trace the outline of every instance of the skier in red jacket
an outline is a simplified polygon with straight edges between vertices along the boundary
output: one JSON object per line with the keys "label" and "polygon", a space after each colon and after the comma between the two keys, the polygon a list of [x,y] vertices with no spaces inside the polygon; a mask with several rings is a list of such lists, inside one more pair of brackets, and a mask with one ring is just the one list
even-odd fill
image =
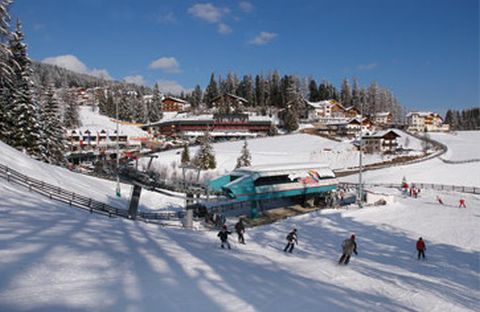
{"label": "skier in red jacket", "polygon": [[423,241],[422,237],[420,237],[416,244],[416,248],[418,252],[418,259],[422,258],[425,259],[425,254],[426,246],[424,241]]}
{"label": "skier in red jacket", "polygon": [[462,208],[466,208],[465,199],[461,198],[459,202],[459,208],[464,207]]}

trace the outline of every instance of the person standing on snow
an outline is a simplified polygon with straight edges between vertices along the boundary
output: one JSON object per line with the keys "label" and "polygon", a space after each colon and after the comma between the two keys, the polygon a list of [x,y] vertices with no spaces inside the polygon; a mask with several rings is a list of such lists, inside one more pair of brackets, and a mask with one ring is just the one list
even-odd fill
{"label": "person standing on snow", "polygon": [[297,235],[297,231],[295,227],[287,236],[286,238],[287,240],[287,244],[285,248],[284,247],[284,252],[287,252],[287,249],[291,254],[293,250],[295,243],[298,244]]}
{"label": "person standing on snow", "polygon": [[422,237],[420,237],[416,244],[416,248],[418,252],[418,259],[422,258],[425,259],[425,254],[426,246],[424,241],[423,241]]}
{"label": "person standing on snow", "polygon": [[459,208],[462,208],[460,207],[466,208],[465,199],[463,198],[461,198],[459,202]]}
{"label": "person standing on snow", "polygon": [[355,236],[353,233],[350,238],[343,241],[342,246],[343,253],[338,263],[347,265],[349,263],[352,253],[355,253],[355,255],[358,255],[357,250],[357,245],[355,240]]}
{"label": "person standing on snow", "polygon": [[221,242],[221,248],[224,248],[224,244],[226,244],[229,250],[231,247],[228,241],[228,235],[232,234],[231,232],[227,230],[227,226],[225,225],[223,225],[222,230],[216,235],[220,238]]}
{"label": "person standing on snow", "polygon": [[439,204],[444,205],[443,201],[442,200],[439,196],[437,196],[437,200]]}
{"label": "person standing on snow", "polygon": [[235,225],[235,229],[237,233],[238,237],[238,242],[242,244],[245,244],[244,234],[245,230],[245,227],[243,223],[243,220],[240,218],[238,222]]}

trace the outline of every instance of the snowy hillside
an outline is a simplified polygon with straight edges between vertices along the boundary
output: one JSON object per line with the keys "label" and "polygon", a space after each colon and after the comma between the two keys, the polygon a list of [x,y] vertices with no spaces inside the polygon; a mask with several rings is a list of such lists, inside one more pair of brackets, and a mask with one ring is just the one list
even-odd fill
{"label": "snowy hillside", "polygon": [[458,161],[474,159],[480,159],[480,152],[477,147],[480,141],[480,131],[459,131],[451,133],[432,133],[431,138],[436,140],[442,143],[447,145],[449,148],[448,152],[442,157],[445,159],[454,161]]}
{"label": "snowy hillside", "polygon": [[[123,184],[121,188],[122,190],[122,197],[118,199],[115,195],[115,182],[100,179],[69,171],[69,170],[34,160],[5,144],[0,141],[0,163],[24,174],[76,193],[110,204],[115,207],[127,209],[131,192],[132,186]],[[178,199],[147,191],[143,191],[141,196],[140,209],[145,210],[152,210],[165,209],[169,210],[176,209],[181,209],[184,205],[183,200]]]}
{"label": "snowy hillside", "polygon": [[[466,196],[468,209],[436,205],[434,199],[437,193],[423,192],[419,199],[396,197],[397,202],[390,206],[365,208],[361,210],[327,210],[297,217],[270,225],[247,230],[245,246],[233,243],[233,250],[220,250],[216,232],[161,228],[155,225],[91,215],[48,200],[33,193],[25,193],[0,180],[0,229],[0,311],[93,311],[314,311],[474,311],[478,309],[480,244],[478,239],[480,204],[480,196]],[[342,240],[352,233],[356,233],[359,255],[354,257],[348,267],[336,265]],[[294,225],[299,230],[299,244],[292,255],[282,253],[285,235]],[[415,240],[422,235],[427,243],[427,261],[416,260]],[[454,195],[441,194],[447,203],[456,200]]]}
{"label": "snowy hillside", "polygon": [[[286,163],[317,162],[327,164],[333,169],[344,169],[358,166],[358,152],[350,142],[337,142],[319,136],[304,134],[294,134],[290,135],[286,135],[248,140],[249,149],[252,156],[252,165],[260,165]],[[237,141],[234,142],[213,143],[217,165],[216,174],[222,174],[227,171],[233,170],[236,164],[236,160],[239,156],[244,141]],[[171,150],[160,153],[160,157],[154,161],[154,166],[170,166],[173,162],[180,163],[180,150]],[[400,145],[405,146],[405,141],[407,137],[409,142],[408,147],[414,150],[421,151],[421,145],[419,140],[401,131],[395,130],[402,137],[398,140]],[[364,158],[364,164],[380,162],[388,159],[392,156],[383,156],[376,154],[367,154]],[[194,155],[197,149],[192,147],[189,154]],[[144,159],[144,163],[148,162]]]}
{"label": "snowy hillside", "polygon": [[[480,162],[452,164],[443,163],[438,157],[430,160],[423,162],[406,166],[391,167],[386,169],[369,171],[365,172],[363,176],[365,183],[401,183],[403,176],[410,182],[443,184],[447,185],[474,186],[480,187]],[[433,134],[432,138],[437,139],[448,146],[448,150],[444,157],[453,160],[466,160],[480,157],[480,149],[477,143],[480,139],[480,131],[467,131],[465,132],[459,132],[455,135],[449,134]],[[357,175],[342,178],[342,181],[355,182],[359,180]]]}
{"label": "snowy hillside", "polygon": [[[94,132],[104,130],[109,133],[113,133],[116,129],[117,123],[110,118],[106,116],[100,114],[97,107],[93,108],[93,110],[91,106],[79,106],[79,118],[81,122],[81,127],[78,129],[83,132],[89,130]],[[146,137],[147,133],[138,127],[127,124],[123,122],[119,124],[119,134],[124,134],[130,137]]]}
{"label": "snowy hillside", "polygon": [[[247,246],[237,244],[232,236],[233,250],[220,250],[216,231],[163,228],[156,225],[90,214],[50,200],[0,179],[0,304],[0,311],[90,311],[94,310],[111,311],[337,311],[477,311],[480,294],[480,220],[480,196],[424,190],[418,199],[404,198],[395,189],[378,189],[374,191],[392,194],[396,202],[386,206],[319,211],[247,230]],[[87,195],[112,200],[113,183],[98,180],[34,161],[0,143],[0,162],[66,188],[74,188]],[[478,178],[478,164],[448,165],[436,160],[424,163],[406,166],[394,175],[391,169],[368,172],[366,177],[375,172],[382,181],[397,180],[402,173],[412,180],[416,172],[438,183],[444,174],[452,184],[466,181],[459,173],[459,168]],[[352,233],[356,233],[359,253],[346,268],[337,264],[341,242]],[[294,226],[299,230],[299,244],[292,255],[282,252],[286,235]],[[427,243],[427,261],[416,260],[415,242],[421,235]],[[467,208],[457,209],[458,198],[466,198]],[[152,203],[161,204],[170,202],[161,197],[152,197]],[[435,197],[440,195],[445,205],[438,204]]]}

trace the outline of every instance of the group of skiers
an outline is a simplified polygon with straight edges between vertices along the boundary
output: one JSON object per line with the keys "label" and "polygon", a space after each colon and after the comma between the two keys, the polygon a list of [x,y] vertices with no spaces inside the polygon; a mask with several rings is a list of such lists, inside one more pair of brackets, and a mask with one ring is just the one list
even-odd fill
{"label": "group of skiers", "polygon": [[[354,233],[351,236],[343,241],[341,246],[342,248],[342,254],[338,262],[340,264],[348,265],[352,254],[358,255],[357,248],[356,237]],[[295,244],[299,245],[298,244],[297,228],[293,228],[291,232],[289,232],[286,238],[287,244],[282,251],[292,253],[294,249]],[[222,229],[217,234],[221,241],[221,248],[225,248],[224,245],[226,245],[228,249],[232,249],[228,241],[228,235],[232,235],[232,231],[228,231],[227,225],[223,225]],[[245,232],[245,227],[241,218],[235,225],[235,230],[238,236],[238,243],[245,244],[244,234]],[[425,258],[426,245],[421,236],[416,243],[416,249],[418,253],[418,259]]]}
{"label": "group of skiers", "polygon": [[[463,199],[462,197],[459,201],[459,208],[466,208],[466,205],[464,197]],[[444,205],[444,203],[442,199],[437,194],[437,200],[440,205]]]}

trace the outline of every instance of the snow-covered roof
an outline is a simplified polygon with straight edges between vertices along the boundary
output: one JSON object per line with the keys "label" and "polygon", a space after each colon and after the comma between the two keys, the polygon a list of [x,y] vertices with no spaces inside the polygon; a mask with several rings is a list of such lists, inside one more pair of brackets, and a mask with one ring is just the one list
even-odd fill
{"label": "snow-covered roof", "polygon": [[376,115],[374,116],[379,117],[386,117],[392,114],[390,113],[392,112],[379,112],[374,114]]}
{"label": "snow-covered roof", "polygon": [[311,102],[307,100],[306,101],[307,105],[311,106],[315,108],[322,108],[326,106],[326,105],[333,104],[332,101],[334,100],[326,100],[315,102]]}
{"label": "snow-covered roof", "polygon": [[162,100],[164,101],[168,99],[170,99],[176,102],[184,104],[189,104],[188,102],[182,99],[175,97],[171,96],[167,96]]}
{"label": "snow-covered roof", "polygon": [[259,173],[263,175],[268,173],[268,175],[280,173],[287,173],[291,174],[299,172],[307,172],[311,170],[315,170],[322,177],[333,177],[335,176],[332,170],[327,165],[316,163],[283,163],[285,164],[266,165],[262,165],[247,167],[243,167],[235,170],[231,173],[248,174]]}
{"label": "snow-covered roof", "polygon": [[365,135],[362,137],[367,138],[381,138],[385,136],[387,134],[391,132],[393,132],[396,136],[400,137],[400,135],[393,130],[388,129],[386,130],[378,131],[371,134]]}
{"label": "snow-covered roof", "polygon": [[430,112],[410,112],[405,116],[409,117],[413,115],[419,115],[421,117],[426,117],[432,115],[437,115],[436,113]]}
{"label": "snow-covered roof", "polygon": [[[163,117],[160,121],[156,122],[150,123],[150,125],[157,125],[165,122],[182,121],[212,121],[214,120],[214,116],[213,114],[209,114],[193,115],[186,113],[176,113],[170,114],[164,113]],[[248,116],[248,120],[251,121],[270,121],[273,119],[267,116]]]}

